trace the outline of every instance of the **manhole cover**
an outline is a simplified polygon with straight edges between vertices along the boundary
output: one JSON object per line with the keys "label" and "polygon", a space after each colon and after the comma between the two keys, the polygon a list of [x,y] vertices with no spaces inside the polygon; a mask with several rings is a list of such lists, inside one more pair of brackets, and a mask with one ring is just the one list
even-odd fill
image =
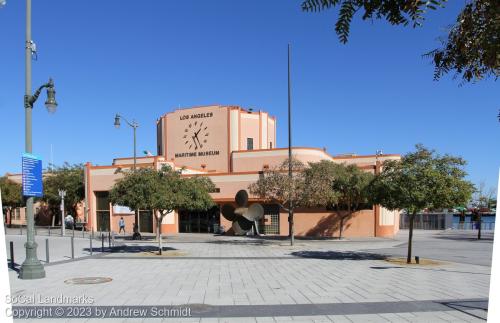
{"label": "manhole cover", "polygon": [[112,278],[106,277],[82,277],[78,278],[74,278],[63,281],[67,284],[97,284],[104,283],[112,281]]}

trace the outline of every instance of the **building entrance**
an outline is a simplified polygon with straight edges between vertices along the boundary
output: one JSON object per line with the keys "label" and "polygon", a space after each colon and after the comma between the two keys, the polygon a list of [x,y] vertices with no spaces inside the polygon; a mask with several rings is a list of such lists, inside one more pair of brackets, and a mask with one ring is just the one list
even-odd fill
{"label": "building entrance", "polygon": [[219,227],[220,223],[220,213],[219,208],[220,207],[216,206],[211,209],[207,211],[201,212],[197,212],[182,210],[179,211],[179,232],[184,233],[214,233],[218,232]]}
{"label": "building entrance", "polygon": [[154,233],[153,232],[153,215],[151,211],[147,210],[140,210],[139,213],[139,226],[140,232]]}

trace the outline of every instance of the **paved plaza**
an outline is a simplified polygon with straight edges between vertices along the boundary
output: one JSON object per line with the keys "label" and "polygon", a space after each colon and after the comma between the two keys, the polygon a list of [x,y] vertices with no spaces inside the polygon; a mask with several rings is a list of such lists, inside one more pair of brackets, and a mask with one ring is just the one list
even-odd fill
{"label": "paved plaza", "polygon": [[[164,237],[164,256],[154,256],[155,242],[116,239],[116,249],[90,255],[88,249],[89,239],[75,238],[78,259],[68,260],[66,246],[52,251],[54,261],[46,265],[47,278],[33,281],[18,279],[16,271],[10,270],[12,296],[39,294],[45,296],[86,296],[92,298],[94,305],[124,308],[135,306],[186,306],[192,310],[192,317],[186,318],[155,319],[172,322],[365,322],[484,322],[487,314],[493,236],[491,232],[485,232],[481,241],[474,240],[476,232],[454,231],[416,231],[414,237],[414,255],[439,261],[433,265],[406,265],[386,261],[385,257],[398,257],[406,254],[407,231],[402,230],[395,239],[368,238],[342,240],[296,240],[296,245],[292,248],[287,240],[188,234]],[[112,280],[101,284],[68,284],[68,279],[85,277],[106,277]],[[154,320],[150,317],[108,320],[114,322],[133,322]],[[50,237],[52,246],[65,241],[60,237]],[[7,234],[6,241],[22,238],[13,234]],[[94,321],[94,319],[72,319],[68,321]]]}

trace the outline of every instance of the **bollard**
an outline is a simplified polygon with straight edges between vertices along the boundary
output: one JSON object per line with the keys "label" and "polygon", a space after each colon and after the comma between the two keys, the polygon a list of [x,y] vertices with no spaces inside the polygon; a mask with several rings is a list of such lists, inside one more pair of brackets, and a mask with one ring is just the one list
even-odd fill
{"label": "bollard", "polygon": [[73,223],[72,232],[72,237],[74,237],[74,234],[75,228]]}
{"label": "bollard", "polygon": [[49,263],[50,259],[49,258],[49,240],[47,237],[45,246],[46,248],[46,263]]}
{"label": "bollard", "polygon": [[415,260],[416,264],[419,264],[419,256],[415,256]]}
{"label": "bollard", "polygon": [[101,251],[103,254],[104,250],[104,235],[105,234],[101,233],[101,243],[102,241]]}
{"label": "bollard", "polygon": [[14,248],[13,241],[10,241],[10,264],[12,269],[15,269],[14,254]]}
{"label": "bollard", "polygon": [[71,258],[74,259],[74,237],[71,237]]}
{"label": "bollard", "polygon": [[20,227],[20,235],[22,235],[22,224]]}
{"label": "bollard", "polygon": [[108,246],[111,250],[111,234],[108,230]]}
{"label": "bollard", "polygon": [[93,228],[92,231],[90,235],[89,234],[90,248],[90,254],[92,257],[93,251],[92,243],[93,235]]}

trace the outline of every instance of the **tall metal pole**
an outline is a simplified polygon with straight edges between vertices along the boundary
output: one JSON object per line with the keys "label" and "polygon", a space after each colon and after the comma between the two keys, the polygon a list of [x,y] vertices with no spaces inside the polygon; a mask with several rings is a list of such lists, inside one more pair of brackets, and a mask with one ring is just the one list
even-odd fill
{"label": "tall metal pole", "polygon": [[133,125],[134,139],[134,152],[133,171],[137,170],[136,169],[136,129],[137,127],[135,126],[136,124],[134,120],[133,123],[134,127]]}
{"label": "tall metal pole", "polygon": [[[33,207],[34,201],[34,197],[28,197],[26,203],[27,238],[27,242],[25,244],[26,254],[26,258],[21,267],[19,273],[19,278],[24,279],[37,279],[45,277],[45,271],[42,264],[37,257],[37,244],[34,240],[34,211]],[[25,54],[25,99],[31,96],[31,61],[32,57],[31,36],[31,0],[26,0],[26,31]],[[32,153],[32,105],[25,104],[25,151],[28,153]]]}
{"label": "tall metal pole", "polygon": [[292,45],[288,44],[288,171],[289,181],[292,186],[289,192],[289,226],[290,242],[292,247],[294,244],[294,224],[293,201],[293,195],[292,188],[293,190],[292,179],[292,147],[291,124],[291,76],[290,74],[291,46]]}
{"label": "tall metal pole", "polygon": [[64,191],[60,191],[61,201],[60,210],[61,208],[61,235],[64,236],[65,236],[65,210],[64,201],[66,192]]}

